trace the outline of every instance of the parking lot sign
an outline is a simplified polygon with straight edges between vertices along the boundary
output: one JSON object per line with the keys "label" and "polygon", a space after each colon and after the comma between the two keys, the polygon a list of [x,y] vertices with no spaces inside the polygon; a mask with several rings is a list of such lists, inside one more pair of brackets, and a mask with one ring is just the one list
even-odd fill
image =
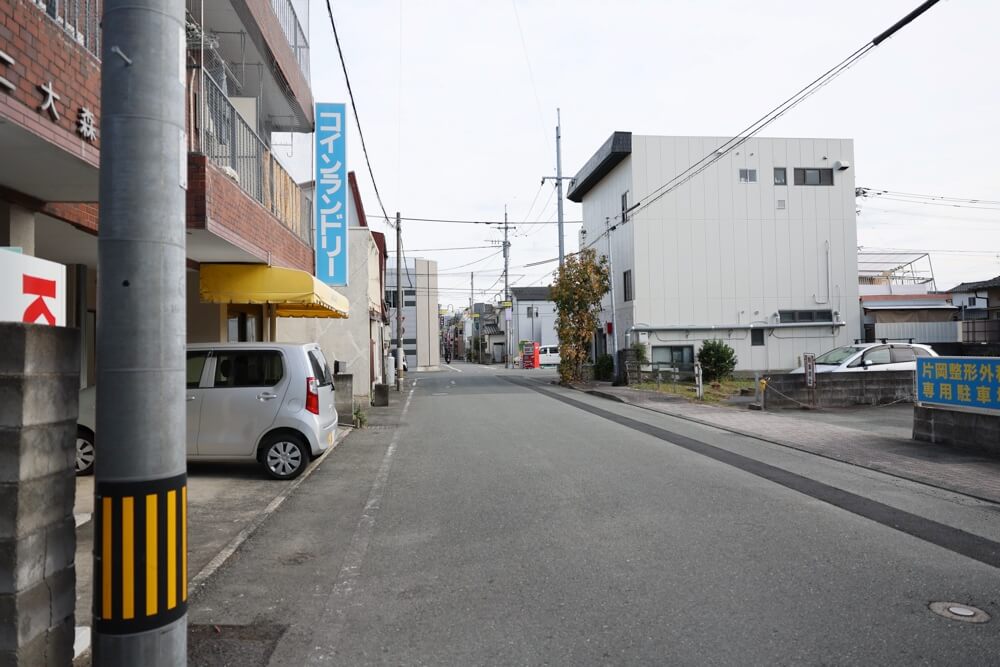
{"label": "parking lot sign", "polygon": [[1000,414],[1000,358],[982,357],[930,357],[917,359],[916,382],[917,403],[922,405],[989,414]]}
{"label": "parking lot sign", "polygon": [[805,380],[806,380],[806,386],[811,388],[816,386],[816,355],[812,353],[805,353],[803,356]]}

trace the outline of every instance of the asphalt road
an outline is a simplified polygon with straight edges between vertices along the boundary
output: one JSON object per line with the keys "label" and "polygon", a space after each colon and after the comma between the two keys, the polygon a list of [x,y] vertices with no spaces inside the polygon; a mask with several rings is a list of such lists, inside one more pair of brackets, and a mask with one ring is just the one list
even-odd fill
{"label": "asphalt road", "polygon": [[[551,372],[504,371],[457,363],[451,371],[412,374],[417,384],[389,409],[372,412],[372,428],[353,433],[259,530],[191,601],[191,665],[392,664],[476,665],[707,664],[995,664],[1000,651],[1000,509],[996,505],[553,386]],[[995,619],[981,625],[947,619],[929,611],[935,600],[979,606]]]}

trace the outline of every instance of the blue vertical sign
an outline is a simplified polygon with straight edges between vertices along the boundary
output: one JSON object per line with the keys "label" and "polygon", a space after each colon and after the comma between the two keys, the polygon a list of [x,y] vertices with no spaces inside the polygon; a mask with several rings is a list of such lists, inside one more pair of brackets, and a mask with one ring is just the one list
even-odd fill
{"label": "blue vertical sign", "polygon": [[346,151],[346,116],[345,105],[341,103],[317,103],[315,110],[316,125],[315,144],[315,274],[317,279],[329,285],[343,286],[348,284],[348,214]]}

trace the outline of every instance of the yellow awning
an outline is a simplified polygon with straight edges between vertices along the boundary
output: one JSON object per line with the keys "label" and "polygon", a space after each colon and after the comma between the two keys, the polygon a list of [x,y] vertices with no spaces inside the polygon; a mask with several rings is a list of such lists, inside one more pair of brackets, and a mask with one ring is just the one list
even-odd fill
{"label": "yellow awning", "polygon": [[318,280],[309,273],[299,270],[254,264],[202,264],[200,268],[200,294],[202,302],[211,303],[254,304],[272,304],[276,306],[276,315],[281,317],[347,318],[349,314],[349,303],[346,297]]}

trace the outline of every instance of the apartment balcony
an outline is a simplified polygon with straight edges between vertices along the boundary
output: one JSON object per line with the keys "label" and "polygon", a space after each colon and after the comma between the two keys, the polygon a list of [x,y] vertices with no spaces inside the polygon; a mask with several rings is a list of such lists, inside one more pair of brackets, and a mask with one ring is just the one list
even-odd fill
{"label": "apartment balcony", "polygon": [[217,72],[225,72],[227,93],[256,97],[259,101],[260,119],[258,125],[262,132],[311,132],[313,128],[313,101],[309,78],[309,47],[307,33],[289,0],[186,0],[188,28],[189,61],[212,72],[217,82],[222,81]]}
{"label": "apartment balcony", "polygon": [[189,157],[188,224],[189,231],[188,256],[197,262],[264,262],[311,272],[314,260],[311,239],[311,218],[308,204],[301,190],[274,156],[267,144],[214,80],[204,72],[200,78],[203,104],[193,154]]}

